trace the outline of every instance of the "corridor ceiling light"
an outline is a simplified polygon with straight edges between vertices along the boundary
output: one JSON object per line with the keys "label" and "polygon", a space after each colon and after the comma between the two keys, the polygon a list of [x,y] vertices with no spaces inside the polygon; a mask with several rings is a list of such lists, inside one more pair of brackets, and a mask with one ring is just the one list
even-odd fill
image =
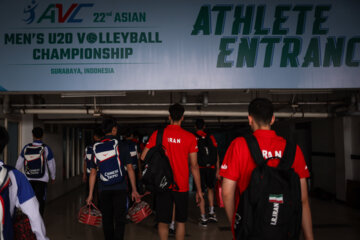
{"label": "corridor ceiling light", "polygon": [[186,93],[182,93],[181,98],[181,104],[186,105],[187,101],[187,98]]}
{"label": "corridor ceiling light", "polygon": [[333,93],[333,90],[331,89],[277,89],[273,90],[269,90],[269,94],[305,94],[329,94]]}
{"label": "corridor ceiling light", "polygon": [[126,96],[126,92],[124,91],[110,91],[108,92],[69,92],[61,93],[61,97],[64,98],[69,98],[86,97],[111,97]]}

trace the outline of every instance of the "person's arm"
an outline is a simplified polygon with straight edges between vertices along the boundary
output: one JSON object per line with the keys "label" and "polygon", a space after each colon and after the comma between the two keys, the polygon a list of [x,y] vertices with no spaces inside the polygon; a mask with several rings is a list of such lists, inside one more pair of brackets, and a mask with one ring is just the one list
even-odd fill
{"label": "person's arm", "polygon": [[85,183],[87,180],[87,170],[86,161],[84,158],[83,170],[83,174],[82,181]]}
{"label": "person's arm", "polygon": [[56,168],[55,159],[51,159],[53,160],[48,161],[48,165],[51,179],[51,183],[54,183],[56,176]]}
{"label": "person's arm", "polygon": [[92,201],[93,197],[94,186],[96,181],[97,170],[95,168],[91,168],[91,171],[89,177],[89,194],[86,200],[87,204],[90,205]]}
{"label": "person's arm", "polygon": [[219,181],[221,178],[221,177],[219,173],[220,171],[220,162],[219,155],[217,152],[217,156],[216,169],[216,177]]}
{"label": "person's arm", "polygon": [[22,171],[24,167],[24,147],[23,150],[22,150],[20,155],[19,156],[16,163],[15,168],[20,171]]}
{"label": "person's arm", "polygon": [[10,202],[15,203],[14,207],[20,208],[22,212],[28,216],[31,228],[35,235],[38,240],[49,240],[46,236],[46,232],[44,223],[39,211],[39,204],[37,200],[33,190],[30,184],[26,178],[24,174],[16,170],[12,170],[9,174],[12,183],[9,188],[9,192]]}
{"label": "person's arm", "polygon": [[141,159],[140,152],[138,155],[138,178],[141,179],[142,175],[142,163],[140,159]]}
{"label": "person's arm", "polygon": [[140,196],[138,192],[137,193],[136,183],[135,172],[134,172],[132,164],[127,164],[127,170],[130,181],[131,186],[132,188],[132,192],[131,197],[132,195],[132,200],[138,202],[140,201]]}
{"label": "person's arm", "polygon": [[229,179],[227,178],[223,178],[222,187],[222,196],[226,214],[230,223],[232,224],[233,217],[235,212],[235,192],[237,184],[237,182]]}
{"label": "person's arm", "polygon": [[155,146],[156,146],[156,142],[157,134],[158,131],[156,131],[150,136],[149,140],[146,145],[143,151],[142,152],[141,156],[141,160],[144,161],[147,154],[149,150],[150,149]]}
{"label": "person's arm", "polygon": [[84,162],[83,167],[83,175],[82,180],[85,184],[87,180],[87,152],[88,148],[86,147],[84,152],[83,161]]}
{"label": "person's arm", "polygon": [[39,204],[35,196],[20,205],[19,206],[22,212],[28,216],[32,231],[36,235],[36,239],[41,240],[49,240],[46,236],[46,232],[44,223],[39,211]]}
{"label": "person's arm", "polygon": [[301,178],[300,180],[301,188],[302,208],[302,227],[304,234],[305,240],[312,240],[314,239],[312,225],[312,220],[309,202],[308,195],[307,185],[306,178]]}
{"label": "person's arm", "polygon": [[145,147],[141,155],[141,160],[144,161],[147,154],[149,150],[149,148]]}
{"label": "person's arm", "polygon": [[200,176],[199,168],[197,158],[197,152],[194,152],[189,154],[190,160],[191,173],[192,173],[195,183],[197,191],[196,196],[196,201],[198,204],[198,205],[203,201],[204,201],[201,187]]}
{"label": "person's arm", "polygon": [[48,168],[50,173],[51,183],[54,183],[56,176],[56,165],[55,160],[53,156],[52,150],[48,147],[46,147],[47,153],[47,157],[48,161],[47,162]]}

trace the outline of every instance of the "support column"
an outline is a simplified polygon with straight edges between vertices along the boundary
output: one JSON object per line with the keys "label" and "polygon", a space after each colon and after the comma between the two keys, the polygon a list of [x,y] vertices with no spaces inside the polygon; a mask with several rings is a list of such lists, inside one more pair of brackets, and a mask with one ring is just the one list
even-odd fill
{"label": "support column", "polygon": [[346,192],[345,159],[345,143],[344,139],[346,134],[344,132],[344,118],[337,118],[334,122],[334,140],[336,164],[336,175],[334,176],[336,179],[336,197],[337,199],[342,201],[346,201]]}
{"label": "support column", "polygon": [[20,142],[21,148],[25,145],[33,141],[32,133],[32,130],[34,126],[33,117],[33,115],[31,114],[23,114],[22,117],[20,130],[21,132],[20,136],[21,136]]}

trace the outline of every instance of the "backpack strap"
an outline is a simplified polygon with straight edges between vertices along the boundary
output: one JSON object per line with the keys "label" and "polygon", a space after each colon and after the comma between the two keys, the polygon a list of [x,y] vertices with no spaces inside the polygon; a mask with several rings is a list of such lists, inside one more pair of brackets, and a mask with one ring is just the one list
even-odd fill
{"label": "backpack strap", "polygon": [[164,132],[164,128],[162,128],[158,130],[157,135],[156,142],[156,146],[160,146],[162,145],[162,141]]}
{"label": "backpack strap", "polygon": [[242,137],[244,137],[246,141],[251,155],[257,165],[260,165],[265,164],[264,158],[263,158],[261,150],[257,141],[254,135],[252,134],[246,134]]}
{"label": "backpack strap", "polygon": [[7,168],[4,165],[0,167],[0,191],[1,193],[3,189],[8,183],[8,178],[9,180],[8,172],[9,172]]}
{"label": "backpack strap", "polygon": [[200,136],[199,136],[195,131],[194,135],[199,139],[202,137]]}
{"label": "backpack strap", "polygon": [[287,170],[291,168],[295,159],[296,149],[297,146],[294,141],[290,140],[286,140],[286,145],[283,156],[282,157],[278,166],[278,168],[282,169]]}

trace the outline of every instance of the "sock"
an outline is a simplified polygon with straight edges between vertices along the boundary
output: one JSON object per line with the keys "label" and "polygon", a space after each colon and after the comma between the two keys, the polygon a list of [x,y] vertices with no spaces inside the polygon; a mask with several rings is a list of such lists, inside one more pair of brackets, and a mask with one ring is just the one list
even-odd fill
{"label": "sock", "polygon": [[175,222],[173,220],[169,226],[170,229],[174,230],[175,226],[174,228],[175,225]]}
{"label": "sock", "polygon": [[215,212],[214,211],[214,207],[212,206],[210,207],[209,208],[209,212],[210,214],[214,214]]}
{"label": "sock", "polygon": [[201,218],[202,220],[206,220],[206,218],[205,214],[201,214]]}

